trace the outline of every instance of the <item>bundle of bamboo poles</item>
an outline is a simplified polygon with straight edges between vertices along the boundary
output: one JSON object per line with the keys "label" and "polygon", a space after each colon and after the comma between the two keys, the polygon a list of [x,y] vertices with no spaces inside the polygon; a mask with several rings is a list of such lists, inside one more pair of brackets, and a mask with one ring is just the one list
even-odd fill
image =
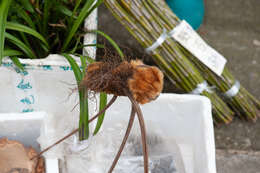
{"label": "bundle of bamboo poles", "polygon": [[[255,121],[259,115],[259,105],[260,105],[259,101],[255,98],[242,86],[240,86],[239,91],[235,96],[231,97],[226,97],[227,102],[236,113],[242,118]],[[226,66],[222,73],[221,77],[218,76],[204,65],[195,57],[187,50],[178,43],[178,46],[183,52],[196,66],[201,72],[206,80],[212,85],[216,86],[221,93],[225,93],[237,82],[234,77],[229,71]],[[148,0],[147,2],[154,13],[158,14],[160,20],[168,30],[174,28],[181,22],[178,18],[170,9],[164,1],[153,0],[155,1]]]}
{"label": "bundle of bamboo poles", "polygon": [[[164,31],[164,27],[160,21],[156,19],[154,15],[146,8],[149,4],[145,1],[137,0],[139,1],[111,0],[105,0],[104,2],[114,15],[128,30],[139,42],[144,48],[151,46],[160,36]],[[193,65],[178,46],[178,44],[172,39],[166,39],[161,46],[157,48],[152,51],[152,56],[154,60],[161,69],[170,80],[178,87],[189,93],[193,92],[199,88],[203,85],[207,84],[197,68]],[[216,123],[223,122],[228,123],[232,120],[233,116],[233,112],[222,100],[213,90],[207,86],[196,94],[200,94],[206,96],[211,100],[213,106],[214,122]]]}
{"label": "bundle of bamboo poles", "polygon": [[[169,79],[178,87],[189,93],[195,90],[200,84],[205,83],[204,79],[210,84],[216,86],[219,92],[225,93],[234,85],[235,79],[225,66],[222,76],[220,77],[215,74],[204,65],[186,49],[179,44],[172,38],[167,38],[160,46],[151,51],[153,59],[164,72]],[[178,25],[180,21],[176,16],[169,8],[165,2],[161,0],[105,0],[106,5],[114,15],[140,43],[145,48],[150,47],[153,43],[157,41],[159,37],[163,35],[162,33],[170,31]],[[250,94],[245,88],[241,86],[238,93],[236,95],[226,99],[229,105],[237,114],[246,119],[255,121],[259,112],[258,111],[260,105],[259,101]],[[212,101],[214,118],[215,123],[222,122],[229,123],[232,119],[233,113],[216,93],[208,87],[199,94],[207,96]]]}

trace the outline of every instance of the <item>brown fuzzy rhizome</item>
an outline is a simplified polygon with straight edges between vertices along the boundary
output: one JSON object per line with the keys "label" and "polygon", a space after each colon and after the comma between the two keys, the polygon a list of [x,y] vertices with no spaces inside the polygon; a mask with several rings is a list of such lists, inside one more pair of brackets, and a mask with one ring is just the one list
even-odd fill
{"label": "brown fuzzy rhizome", "polygon": [[131,93],[131,94],[138,103],[144,104],[156,99],[159,95],[163,88],[163,74],[157,67],[145,65],[142,61],[138,60],[131,60],[130,62],[124,61],[120,63],[98,62],[93,63],[88,66],[86,70],[86,75],[81,83],[81,87],[90,90],[97,92],[104,92],[109,94],[113,94],[117,96],[126,96],[125,90]]}

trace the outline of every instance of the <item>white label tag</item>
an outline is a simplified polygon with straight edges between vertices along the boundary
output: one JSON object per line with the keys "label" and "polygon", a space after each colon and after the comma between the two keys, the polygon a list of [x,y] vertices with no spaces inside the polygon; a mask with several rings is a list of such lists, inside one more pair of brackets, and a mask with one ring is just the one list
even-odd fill
{"label": "white label tag", "polygon": [[227,61],[223,56],[207,44],[193,29],[184,19],[180,24],[175,27],[172,32],[170,32],[171,36],[177,41],[184,47],[188,50],[195,56],[203,63],[219,76],[221,76],[222,73],[224,69],[225,65]]}

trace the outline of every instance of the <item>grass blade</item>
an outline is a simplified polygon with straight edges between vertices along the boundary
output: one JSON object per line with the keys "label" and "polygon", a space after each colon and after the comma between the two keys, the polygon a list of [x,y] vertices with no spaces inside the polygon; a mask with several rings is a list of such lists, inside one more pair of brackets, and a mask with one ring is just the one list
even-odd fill
{"label": "grass blade", "polygon": [[72,17],[71,15],[68,21],[69,25],[70,26],[73,24],[74,16],[77,18],[77,12],[78,8],[81,3],[81,0],[77,0],[77,1],[73,10],[72,15]]}
{"label": "grass blade", "polygon": [[3,57],[10,56],[8,57],[14,56],[18,56],[23,55],[23,53],[19,51],[11,49],[5,49],[3,52]]}
{"label": "grass blade", "polygon": [[24,33],[21,32],[19,33],[22,39],[22,40],[24,43],[25,44],[29,47],[31,47],[31,46],[28,39],[27,38]]}
{"label": "grass blade", "polygon": [[[101,94],[100,92],[100,98],[99,111],[103,110],[106,107],[107,103],[107,94],[102,92]],[[104,119],[105,113],[105,112],[101,114],[98,118],[98,120],[94,131],[94,135],[98,133],[98,131],[99,131]],[[80,56],[81,60],[81,62],[83,70],[83,75],[85,74],[86,64],[86,60],[88,60],[87,57],[83,56]],[[90,117],[86,118],[85,117],[84,121],[88,121],[88,118]],[[90,62],[95,62],[93,61],[95,60],[91,59],[92,61]],[[87,99],[86,100],[87,102]]]}
{"label": "grass blade", "polygon": [[81,38],[79,38],[81,37],[77,38],[76,43],[72,50],[69,52],[72,54],[74,54],[77,50],[79,46],[78,45],[80,44]]}
{"label": "grass blade", "polygon": [[[89,133],[88,114],[88,101],[86,95],[87,97],[87,91],[78,89],[80,90],[77,91],[79,92],[80,106],[80,112],[79,131],[79,140],[84,140],[88,138],[89,137]],[[83,75],[84,69],[82,73],[80,69],[80,68],[76,62],[70,55],[66,54],[62,54],[68,61],[69,62],[71,66],[79,88],[79,85],[83,77]],[[82,64],[84,67],[84,61],[86,64],[86,61],[82,59],[86,59],[81,57]]]}
{"label": "grass blade", "polygon": [[83,78],[82,73],[79,66],[78,65],[74,59],[69,55],[65,53],[61,54],[66,58],[71,66],[74,73],[74,75],[78,85],[79,85],[82,79]]}
{"label": "grass blade", "polygon": [[77,19],[78,20],[75,20],[72,27],[67,36],[67,37],[64,42],[63,46],[61,50],[63,53],[66,50],[69,45],[69,44],[75,33],[78,29],[79,27],[87,16],[90,16],[88,15],[104,1],[102,0],[98,0],[95,5],[93,5],[95,1],[96,0],[88,0],[83,7]]}
{"label": "grass blade", "polygon": [[74,15],[72,11],[65,6],[61,4],[58,4],[56,7],[56,9],[62,13],[63,14],[67,16],[72,17],[75,19],[77,19],[77,16]]}
{"label": "grass blade", "polygon": [[86,62],[87,60],[82,54],[80,57],[82,69],[83,69],[82,72],[82,77],[84,77],[87,64]]}
{"label": "grass blade", "polygon": [[95,60],[90,57],[85,55],[85,56],[78,54],[74,54],[77,56],[84,56],[82,57],[86,58],[88,64],[89,63],[90,64],[95,62]]}
{"label": "grass blade", "polygon": [[[76,13],[79,6],[81,2],[81,0],[77,0],[76,4],[73,10],[73,16],[76,16]],[[71,20],[72,20],[72,19],[71,18]]]}
{"label": "grass blade", "polygon": [[18,6],[17,9],[17,14],[22,17],[27,24],[32,28],[35,30],[36,30],[36,27],[30,16],[28,14],[22,7]]}
{"label": "grass blade", "polygon": [[[88,92],[84,89],[79,89],[79,93],[80,91],[82,94],[82,96],[80,98],[80,112],[79,131],[79,140],[84,140],[88,139],[89,135],[89,119],[88,102]],[[81,63],[82,69],[83,67],[82,74],[82,78],[83,78],[85,74],[86,64],[86,58],[85,58],[82,56],[80,56]]]}
{"label": "grass blade", "polygon": [[[100,92],[100,98],[99,111],[103,110],[105,107],[107,103],[107,94],[102,92],[101,94]],[[96,135],[100,129],[101,126],[103,122],[105,114],[105,112],[101,114],[98,118],[98,120],[94,131],[94,135]]]}
{"label": "grass blade", "polygon": [[46,37],[48,34],[47,35],[48,31],[47,28],[48,26],[49,14],[50,16],[49,12],[51,1],[52,0],[44,0],[44,4],[43,17],[43,33],[46,34],[47,34]]}
{"label": "grass blade", "polygon": [[43,42],[47,47],[49,47],[48,43],[44,37],[39,33],[33,29],[30,28],[24,25],[12,22],[7,22],[6,25],[6,29],[13,30],[26,33],[31,35],[37,38]]}
{"label": "grass blade", "polygon": [[8,33],[5,33],[5,35],[6,39],[7,39],[22,50],[28,57],[34,59],[32,58],[36,58],[36,57],[32,50],[20,40],[14,36]]}
{"label": "grass blade", "polygon": [[1,0],[0,3],[0,65],[2,62],[2,58],[4,57],[3,53],[4,55],[4,47],[5,35],[4,35],[6,27],[6,22],[9,9],[10,5],[12,1],[13,0]]}
{"label": "grass blade", "polygon": [[23,5],[24,8],[28,11],[32,13],[34,12],[34,9],[30,1],[28,0],[20,0]]}
{"label": "grass blade", "polygon": [[124,59],[124,55],[120,48],[119,47],[113,39],[109,36],[103,32],[99,30],[92,30],[94,31],[90,31],[96,33],[106,38],[110,43],[116,50],[120,56],[123,61]]}
{"label": "grass blade", "polygon": [[26,70],[24,68],[24,67],[17,57],[10,57],[10,58],[12,61],[16,66],[17,67],[22,71]]}
{"label": "grass blade", "polygon": [[77,19],[78,20],[75,20],[71,29],[69,32],[65,41],[62,48],[62,52],[64,52],[68,46],[68,45],[76,31],[82,23],[83,22],[85,18],[87,13],[88,13],[89,9],[94,2],[94,0],[88,0],[85,4],[83,8],[82,9],[82,10]]}

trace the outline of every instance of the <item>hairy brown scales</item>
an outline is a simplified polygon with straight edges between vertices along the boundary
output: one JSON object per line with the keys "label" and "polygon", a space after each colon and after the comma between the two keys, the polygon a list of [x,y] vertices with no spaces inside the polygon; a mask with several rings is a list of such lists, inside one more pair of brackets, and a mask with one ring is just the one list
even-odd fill
{"label": "hairy brown scales", "polygon": [[136,61],[132,60],[131,62],[125,61],[118,64],[115,64],[107,62],[98,62],[91,64],[87,67],[86,74],[81,84],[81,88],[88,89],[97,92],[104,92],[109,94],[113,94],[117,96],[126,96],[124,89],[127,89],[132,94],[134,98],[137,102],[142,104],[147,103],[154,99],[158,97],[158,96],[162,90],[163,86],[163,74],[157,67],[145,65],[139,60]]}

